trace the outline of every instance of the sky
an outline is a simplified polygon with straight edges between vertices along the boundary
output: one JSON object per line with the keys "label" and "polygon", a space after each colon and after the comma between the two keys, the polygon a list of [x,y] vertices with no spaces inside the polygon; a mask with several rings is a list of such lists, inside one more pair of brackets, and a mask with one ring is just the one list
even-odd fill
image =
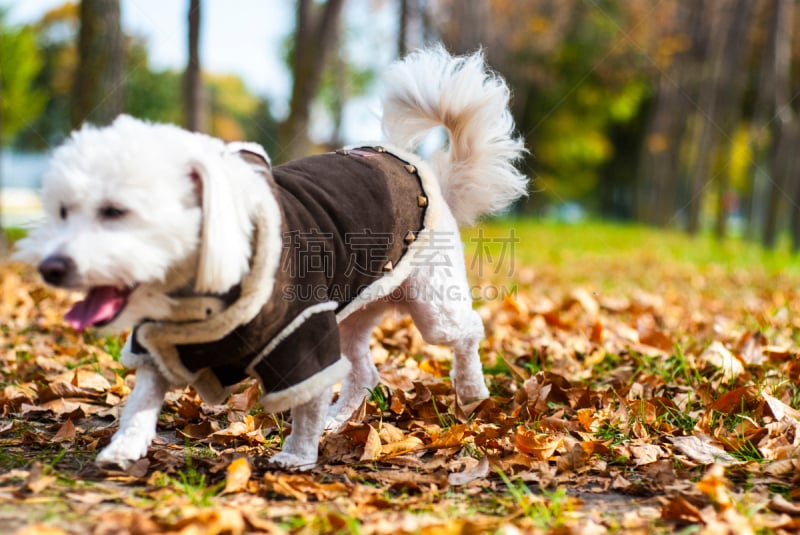
{"label": "sky", "polygon": [[[294,28],[294,2],[287,0],[202,0],[200,61],[205,70],[216,73],[227,73],[239,75],[251,91],[270,99],[275,113],[280,116],[287,111],[292,79],[281,59],[282,43]],[[123,30],[146,39],[153,68],[183,69],[186,63],[187,51],[187,18],[188,0],[121,0]],[[351,60],[369,63],[378,68],[392,59],[395,38],[386,39],[386,35],[393,31],[393,18],[385,3],[368,0],[349,0],[345,14],[356,46],[349,47]],[[351,103],[345,110],[344,138],[349,142],[379,140],[380,129],[377,121],[378,103],[375,92]],[[8,23],[19,24],[35,22],[48,10],[63,4],[65,0],[0,0],[0,5],[8,10]],[[324,131],[326,125],[322,124],[316,127]]]}

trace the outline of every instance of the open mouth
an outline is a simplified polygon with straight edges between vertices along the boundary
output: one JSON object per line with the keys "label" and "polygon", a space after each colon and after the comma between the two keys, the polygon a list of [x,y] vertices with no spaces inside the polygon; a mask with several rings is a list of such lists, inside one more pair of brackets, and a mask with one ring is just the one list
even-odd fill
{"label": "open mouth", "polygon": [[65,321],[74,329],[79,332],[86,330],[88,327],[105,325],[117,318],[126,305],[129,297],[134,287],[121,288],[113,286],[98,286],[90,288],[84,300],[75,303],[64,317]]}

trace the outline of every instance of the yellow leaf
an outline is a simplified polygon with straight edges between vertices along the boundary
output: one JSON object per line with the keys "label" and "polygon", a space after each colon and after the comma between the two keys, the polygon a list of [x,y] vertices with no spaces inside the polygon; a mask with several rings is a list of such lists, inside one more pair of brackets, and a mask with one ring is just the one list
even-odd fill
{"label": "yellow leaf", "polygon": [[423,443],[421,439],[411,436],[399,441],[387,444],[381,447],[381,457],[387,458],[388,457],[392,457],[418,450],[423,447]]}
{"label": "yellow leaf", "polygon": [[246,491],[252,471],[247,458],[243,457],[239,457],[231,462],[226,469],[226,484],[223,493],[233,493]]}
{"label": "yellow leaf", "polygon": [[526,429],[525,426],[518,426],[516,434],[516,446],[518,451],[534,456],[537,460],[544,461],[549,459],[555,451],[563,442],[563,435],[555,435],[542,434],[532,430]]}
{"label": "yellow leaf", "polygon": [[378,433],[370,424],[368,434],[364,448],[364,451],[360,459],[362,461],[373,461],[379,459],[381,452],[381,441]]}

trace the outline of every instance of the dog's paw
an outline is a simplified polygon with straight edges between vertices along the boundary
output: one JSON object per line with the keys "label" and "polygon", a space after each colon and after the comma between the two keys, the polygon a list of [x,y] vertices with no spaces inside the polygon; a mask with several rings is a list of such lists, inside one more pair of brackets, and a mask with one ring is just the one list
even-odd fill
{"label": "dog's paw", "polygon": [[349,416],[343,417],[336,415],[330,415],[326,418],[324,430],[326,431],[333,432],[339,431],[350,418]]}
{"label": "dog's paw", "polygon": [[110,444],[99,453],[94,462],[102,467],[116,467],[125,470],[133,464],[137,460],[145,456],[147,452],[148,444],[142,444],[135,440],[113,440]]}
{"label": "dog's paw", "polygon": [[316,464],[317,459],[316,456],[311,457],[298,455],[289,452],[283,451],[267,459],[267,464],[288,471],[307,471],[312,469]]}
{"label": "dog's paw", "polygon": [[458,400],[461,405],[470,405],[481,401],[490,397],[490,393],[483,380],[470,383],[457,383],[456,389]]}

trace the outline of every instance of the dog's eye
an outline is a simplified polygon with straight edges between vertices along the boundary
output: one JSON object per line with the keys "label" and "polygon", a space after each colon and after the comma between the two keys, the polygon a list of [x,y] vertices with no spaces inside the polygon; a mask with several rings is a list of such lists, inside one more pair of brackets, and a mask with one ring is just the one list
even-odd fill
{"label": "dog's eye", "polygon": [[59,216],[61,220],[66,220],[67,218],[68,212],[66,206],[62,204],[59,208]]}
{"label": "dog's eye", "polygon": [[100,218],[104,220],[115,220],[120,219],[127,214],[127,210],[111,205],[107,205],[100,208],[98,212]]}

